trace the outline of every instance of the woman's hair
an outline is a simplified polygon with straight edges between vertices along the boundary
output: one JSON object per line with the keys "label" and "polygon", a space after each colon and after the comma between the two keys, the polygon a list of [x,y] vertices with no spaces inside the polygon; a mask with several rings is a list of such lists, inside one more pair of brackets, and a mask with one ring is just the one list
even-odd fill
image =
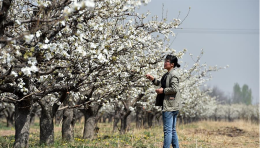
{"label": "woman's hair", "polygon": [[165,59],[165,60],[169,60],[171,62],[169,63],[174,63],[174,67],[178,67],[179,68],[181,66],[178,62],[178,58],[176,56],[172,55],[167,55]]}

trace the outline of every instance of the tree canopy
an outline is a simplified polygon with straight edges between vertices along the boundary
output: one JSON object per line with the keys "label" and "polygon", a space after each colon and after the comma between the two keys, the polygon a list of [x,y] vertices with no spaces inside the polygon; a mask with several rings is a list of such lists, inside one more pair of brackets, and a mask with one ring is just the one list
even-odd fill
{"label": "tree canopy", "polygon": [[240,85],[237,83],[235,83],[233,89],[233,99],[232,97],[233,103],[240,103],[248,105],[251,105],[252,103],[252,92],[248,85],[246,84],[244,84],[241,88]]}

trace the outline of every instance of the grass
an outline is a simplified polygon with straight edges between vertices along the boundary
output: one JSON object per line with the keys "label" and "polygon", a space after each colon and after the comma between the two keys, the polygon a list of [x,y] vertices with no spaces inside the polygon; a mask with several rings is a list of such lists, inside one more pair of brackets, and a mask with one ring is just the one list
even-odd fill
{"label": "grass", "polygon": [[[197,122],[188,124],[177,124],[177,132],[178,134],[180,147],[185,148],[213,148],[217,147],[234,148],[247,148],[249,147],[254,148],[259,147],[259,127],[258,125],[243,121],[227,122],[199,121],[201,122]],[[146,129],[135,129],[135,123],[131,124],[130,129],[126,134],[120,136],[119,132],[112,133],[112,123],[99,123],[98,125],[100,129],[96,137],[92,140],[82,139],[83,127],[83,123],[77,123],[75,129],[75,135],[74,142],[70,143],[63,142],[61,139],[61,125],[55,125],[55,143],[51,147],[87,148],[105,148],[109,147],[114,148],[119,148],[123,147],[128,148],[155,148],[162,147],[163,137],[163,133],[162,126],[156,126],[152,128]],[[6,148],[7,147],[12,147],[14,140],[14,134],[11,134],[3,136],[1,134],[5,133],[5,132],[10,130],[14,132],[14,128],[4,128],[3,129],[1,125],[0,133],[0,147]],[[39,124],[37,124],[38,120],[36,122],[31,128],[30,133],[30,147],[47,147],[43,145],[39,145]]]}
{"label": "grass", "polygon": [[6,124],[5,120],[0,120],[0,130],[10,130],[14,128],[14,127],[11,126],[11,123],[9,127],[6,126]]}

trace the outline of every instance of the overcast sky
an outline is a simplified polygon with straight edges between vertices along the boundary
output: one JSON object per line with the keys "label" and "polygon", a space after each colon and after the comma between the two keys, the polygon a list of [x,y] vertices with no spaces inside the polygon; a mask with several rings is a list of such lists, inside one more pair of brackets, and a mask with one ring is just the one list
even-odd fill
{"label": "overcast sky", "polygon": [[201,49],[204,49],[204,54],[201,60],[202,63],[206,63],[213,66],[217,65],[220,66],[230,65],[228,69],[221,70],[212,74],[213,78],[207,85],[216,86],[228,95],[232,95],[234,83],[238,83],[240,86],[247,84],[252,89],[253,99],[253,103],[259,102],[259,0],[152,0],[147,6],[143,6],[137,11],[144,12],[150,11],[152,16],[156,15],[160,18],[162,18],[162,5],[164,9],[164,18],[167,10],[167,18],[169,19],[177,18],[181,11],[179,18],[184,19],[187,14],[190,6],[191,7],[191,11],[186,19],[180,27],[181,29],[174,30],[177,36],[171,47],[178,51],[179,51],[185,48],[188,49],[188,54],[181,61],[194,64],[189,56],[189,52],[195,56],[199,55]]}

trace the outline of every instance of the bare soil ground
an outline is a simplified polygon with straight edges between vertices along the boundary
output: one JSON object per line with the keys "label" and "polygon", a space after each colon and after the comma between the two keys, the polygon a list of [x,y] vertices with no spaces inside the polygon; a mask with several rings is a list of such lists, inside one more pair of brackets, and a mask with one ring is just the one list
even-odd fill
{"label": "bare soil ground", "polygon": [[237,148],[259,148],[259,125],[255,124],[252,124],[244,121],[226,122],[219,122],[204,121],[196,123],[192,123],[193,127],[192,126],[187,128],[183,127],[183,130],[180,130],[180,135],[183,135],[184,140],[180,142],[183,148],[184,147],[190,147],[188,146],[195,147],[214,147]]}

